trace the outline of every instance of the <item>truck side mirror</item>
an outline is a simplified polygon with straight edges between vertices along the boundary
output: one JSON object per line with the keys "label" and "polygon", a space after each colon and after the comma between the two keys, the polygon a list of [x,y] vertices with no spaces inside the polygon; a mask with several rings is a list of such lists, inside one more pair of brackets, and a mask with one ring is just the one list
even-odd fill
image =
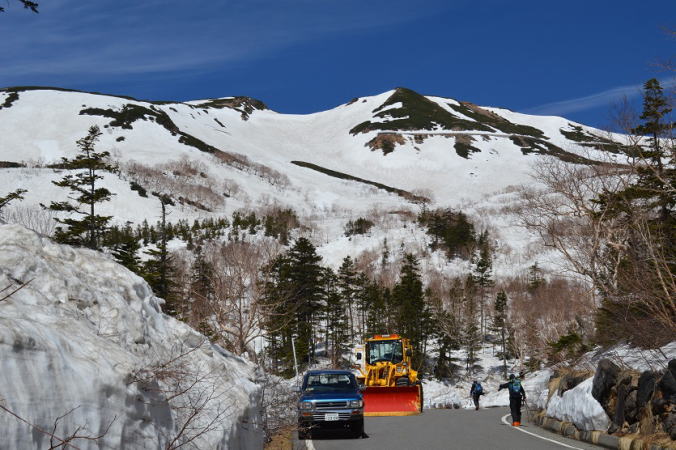
{"label": "truck side mirror", "polygon": [[357,353],[356,354],[356,358],[359,362],[362,358],[362,354],[363,353],[359,352]]}

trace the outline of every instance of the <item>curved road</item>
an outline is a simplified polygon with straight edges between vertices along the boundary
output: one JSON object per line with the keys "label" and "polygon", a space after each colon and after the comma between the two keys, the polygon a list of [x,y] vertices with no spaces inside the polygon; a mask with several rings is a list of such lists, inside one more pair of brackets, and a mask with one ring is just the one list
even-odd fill
{"label": "curved road", "polygon": [[487,449],[506,450],[556,450],[571,449],[588,450],[602,448],[593,445],[563,437],[526,422],[520,431],[502,422],[502,418],[510,413],[508,408],[490,408],[477,411],[471,410],[426,410],[423,415],[402,417],[365,417],[365,437],[361,439],[352,439],[333,432],[314,433],[312,440],[302,441],[294,440],[294,450],[394,449],[409,450]]}

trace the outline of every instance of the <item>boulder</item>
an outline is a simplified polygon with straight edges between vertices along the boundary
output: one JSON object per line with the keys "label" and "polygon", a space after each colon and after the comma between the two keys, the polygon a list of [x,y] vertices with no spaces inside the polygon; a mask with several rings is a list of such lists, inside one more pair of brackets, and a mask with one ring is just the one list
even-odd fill
{"label": "boulder", "polygon": [[671,440],[676,440],[676,411],[672,411],[666,416],[663,422],[663,427],[665,432],[670,435]]}
{"label": "boulder", "polygon": [[657,376],[654,372],[648,371],[644,371],[640,376],[638,382],[638,386],[637,397],[636,399],[638,408],[642,408],[649,402],[653,395],[657,381]]}
{"label": "boulder", "polygon": [[672,403],[676,403],[676,378],[672,372],[670,366],[670,369],[666,371],[660,380],[658,384],[659,389],[662,393],[662,397]]}
{"label": "boulder", "polygon": [[620,368],[610,360],[605,358],[600,361],[594,376],[592,389],[591,393],[594,398],[606,409],[611,392],[617,381],[618,376],[620,372]]}
{"label": "boulder", "polygon": [[637,404],[637,392],[639,391],[633,390],[626,398],[625,403],[625,407],[624,411],[626,423],[633,424],[638,421],[639,410]]}

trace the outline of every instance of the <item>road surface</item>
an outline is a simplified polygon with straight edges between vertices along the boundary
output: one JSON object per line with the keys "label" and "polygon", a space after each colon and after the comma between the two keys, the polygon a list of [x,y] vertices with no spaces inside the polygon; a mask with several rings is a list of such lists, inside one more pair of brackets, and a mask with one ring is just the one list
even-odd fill
{"label": "road surface", "polygon": [[353,439],[334,432],[315,433],[312,440],[298,441],[294,438],[294,450],[396,449],[401,450],[447,450],[451,449],[492,450],[556,450],[571,449],[588,450],[602,448],[590,444],[562,437],[527,422],[518,430],[504,423],[502,419],[511,422],[508,408],[488,408],[477,411],[471,410],[426,410],[424,414],[416,416],[394,417],[365,417],[365,430],[366,436],[361,439]]}

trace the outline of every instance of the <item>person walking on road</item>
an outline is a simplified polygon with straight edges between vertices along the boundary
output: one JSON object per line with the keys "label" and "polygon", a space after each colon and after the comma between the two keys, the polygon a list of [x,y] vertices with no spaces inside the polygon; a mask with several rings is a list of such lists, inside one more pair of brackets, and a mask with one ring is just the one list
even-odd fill
{"label": "person walking on road", "polygon": [[484,394],[483,388],[479,381],[478,380],[474,380],[470,390],[470,396],[472,397],[475,407],[476,410],[479,410],[479,404],[480,396]]}
{"label": "person walking on road", "polygon": [[522,404],[526,402],[526,394],[519,378],[515,377],[514,374],[510,374],[508,382],[500,385],[498,391],[506,387],[509,391],[510,407],[512,419],[512,426],[521,426],[521,410]]}

